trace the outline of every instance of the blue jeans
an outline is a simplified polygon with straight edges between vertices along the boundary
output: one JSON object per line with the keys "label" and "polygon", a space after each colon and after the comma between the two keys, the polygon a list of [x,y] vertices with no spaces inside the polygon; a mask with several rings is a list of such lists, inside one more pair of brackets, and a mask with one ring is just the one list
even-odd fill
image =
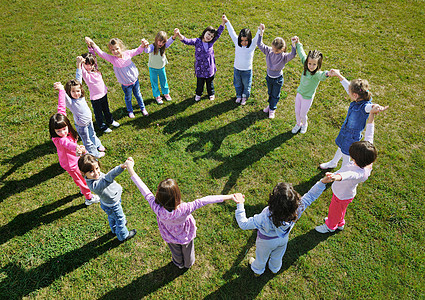
{"label": "blue jeans", "polygon": [[[110,125],[113,121],[112,115],[110,112],[107,96],[107,94],[101,98],[96,100],[91,100],[92,105],[97,125],[101,130],[105,130],[108,126],[106,124]],[[106,123],[105,125],[104,119],[105,118]]]}
{"label": "blue jeans", "polygon": [[107,206],[105,206],[101,201],[100,205],[101,207],[105,212],[108,216],[108,219],[109,223],[112,233],[116,234],[117,238],[121,241],[125,240],[128,236],[129,234],[128,230],[126,226],[126,218],[123,211],[121,204],[121,200],[111,207]]}
{"label": "blue jeans", "polygon": [[266,78],[268,90],[269,100],[268,98],[269,105],[269,109],[272,110],[276,110],[278,101],[279,101],[280,97],[281,88],[282,88],[284,82],[283,75],[280,76],[276,78],[272,78],[267,75]]}
{"label": "blue jeans", "polygon": [[122,88],[124,92],[125,96],[125,101],[126,107],[128,112],[133,112],[132,102],[132,93],[133,93],[136,99],[141,110],[145,108],[142,96],[140,92],[139,80],[138,80],[133,84],[128,86],[122,85]]}
{"label": "blue jeans", "polygon": [[87,151],[87,152],[96,157],[100,157],[99,156],[98,148],[102,146],[101,142],[96,135],[95,131],[94,130],[93,122],[90,122],[90,124],[86,126],[78,126],[76,123],[75,126],[76,130],[82,141]]}
{"label": "blue jeans", "polygon": [[150,68],[149,66],[149,71],[151,84],[153,95],[155,98],[159,96],[160,96],[160,91],[158,85],[158,76],[161,87],[162,92],[164,95],[169,94],[169,90],[165,69],[165,67],[161,68],[162,69]]}
{"label": "blue jeans", "polygon": [[234,69],[234,77],[233,82],[236,92],[236,98],[240,98],[244,97],[249,99],[252,82],[252,70],[239,70],[235,68]]}

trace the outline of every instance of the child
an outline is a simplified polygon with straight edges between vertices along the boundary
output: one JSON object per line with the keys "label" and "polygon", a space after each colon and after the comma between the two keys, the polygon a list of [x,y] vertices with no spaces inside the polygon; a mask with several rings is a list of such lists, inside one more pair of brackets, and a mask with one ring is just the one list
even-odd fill
{"label": "child", "polygon": [[224,14],[222,17],[222,23],[217,30],[210,26],[209,26],[204,30],[199,38],[188,39],[181,35],[179,29],[175,29],[178,36],[179,34],[179,39],[185,44],[195,46],[195,74],[197,78],[197,86],[196,90],[195,101],[199,101],[201,98],[205,83],[210,101],[211,100],[215,100],[215,94],[213,81],[216,71],[217,71],[213,47],[214,44],[220,36],[224,28],[226,21]]}
{"label": "child", "polygon": [[178,33],[175,33],[173,37],[167,39],[167,34],[163,31],[159,31],[155,38],[155,42],[147,47],[144,51],[149,54],[149,60],[148,64],[150,77],[153,96],[158,104],[163,104],[158,85],[158,77],[164,97],[167,101],[171,101],[172,99],[169,94],[169,89],[165,70],[165,66],[168,62],[165,54],[165,50],[173,43]]}
{"label": "child", "polygon": [[259,27],[260,32],[257,44],[259,48],[266,56],[267,70],[267,74],[266,78],[269,98],[268,99],[269,105],[262,110],[268,114],[269,118],[273,119],[275,116],[275,112],[280,96],[281,89],[284,81],[282,71],[286,64],[296,56],[295,41],[292,37],[292,52],[289,54],[285,53],[286,49],[285,41],[281,37],[277,37],[273,40],[272,47],[264,45],[262,40],[265,28],[265,24],[260,24]]}
{"label": "child", "polygon": [[159,184],[155,197],[149,189],[134,171],[134,162],[129,160],[127,168],[131,178],[147,201],[157,216],[157,220],[160,233],[165,242],[167,242],[172,254],[172,260],[175,265],[180,268],[190,268],[195,261],[194,242],[196,235],[196,223],[191,213],[201,207],[208,204],[222,202],[225,200],[234,199],[233,195],[223,195],[209,196],[187,203],[181,201],[181,195],[177,183],[172,179],[165,179]]}
{"label": "child", "polygon": [[102,173],[100,170],[100,165],[97,159],[93,155],[87,154],[78,159],[78,166],[81,172],[86,179],[88,185],[91,190],[100,196],[100,205],[107,215],[110,227],[113,234],[116,234],[118,240],[122,242],[130,239],[135,236],[136,232],[135,228],[129,232],[126,226],[127,222],[121,204],[122,187],[113,179],[117,176],[122,173],[127,166],[130,158],[124,163],[114,168],[106,174]]}
{"label": "child", "polygon": [[65,93],[66,91],[64,102],[66,101],[66,106],[73,113],[74,123],[79,136],[80,136],[85,147],[88,152],[89,153],[99,158],[103,157],[105,149],[101,142],[95,134],[91,111],[84,97],[85,93],[81,82],[75,78],[67,82],[65,86]]}
{"label": "child", "polygon": [[[107,96],[107,88],[102,78],[102,73],[98,71],[96,57],[93,49],[89,47],[89,52],[77,57],[77,66],[76,79],[81,83],[83,78],[89,89],[90,94],[90,98],[95,116],[96,122],[100,129],[106,133],[113,132],[107,125],[111,125],[115,127],[120,127],[119,123],[113,120],[112,114],[110,112]],[[104,118],[106,122],[105,125]]]}
{"label": "child", "polygon": [[352,161],[347,164],[342,166],[341,169],[334,173],[327,172],[326,176],[333,182],[332,187],[333,194],[329,209],[328,216],[325,220],[325,224],[315,227],[316,231],[323,233],[334,232],[336,229],[343,230],[345,225],[345,215],[348,204],[352,202],[356,194],[356,189],[358,184],[367,180],[371,173],[372,167],[372,163],[376,160],[377,152],[373,144],[374,128],[374,118],[376,114],[387,109],[388,107],[383,107],[378,105],[374,105],[369,115],[367,122],[364,141],[359,141],[355,142],[350,146],[349,151]]}
{"label": "child", "polygon": [[331,76],[335,76],[339,78],[341,83],[348,94],[352,102],[350,104],[345,120],[342,125],[339,133],[335,141],[338,147],[333,159],[328,162],[320,164],[320,169],[328,169],[335,168],[342,156],[343,159],[342,166],[346,165],[349,161],[349,148],[353,142],[358,142],[361,138],[361,133],[365,127],[368,116],[372,108],[372,101],[371,103],[372,96],[369,90],[369,84],[367,80],[359,79],[353,80],[349,82],[341,75],[339,70],[331,70],[329,74]]}
{"label": "child", "polygon": [[299,41],[299,37],[294,37],[296,44],[296,50],[304,66],[304,70],[301,79],[297,92],[295,103],[296,124],[293,128],[291,133],[295,134],[300,130],[302,134],[306,133],[308,127],[307,114],[311,106],[318,86],[320,82],[326,80],[329,75],[327,71],[320,71],[323,58],[323,54],[316,50],[310,51],[307,56],[304,51],[303,46]]}
{"label": "child", "polygon": [[85,152],[85,147],[77,144],[78,135],[76,131],[72,126],[69,120],[66,116],[65,99],[65,93],[63,85],[59,82],[54,83],[54,88],[59,91],[57,113],[50,118],[49,125],[49,130],[51,138],[57,149],[58,153],[59,162],[62,168],[66,170],[80,189],[81,193],[86,197],[85,203],[87,206],[100,201],[98,195],[92,195],[83,177],[79,171],[77,166],[78,156]]}
{"label": "child", "polygon": [[141,40],[141,44],[137,49],[127,50],[121,40],[116,38],[111,39],[108,44],[108,47],[112,55],[110,55],[102,51],[90,38],[86,37],[85,40],[89,47],[93,48],[96,53],[113,65],[115,74],[118,81],[121,85],[125,95],[125,104],[130,118],[135,118],[131,101],[132,99],[132,93],[133,93],[144,116],[149,115],[145,108],[142,96],[140,92],[139,80],[138,79],[139,73],[137,68],[133,62],[131,61],[132,57],[142,53],[148,45],[148,42],[144,39]]}
{"label": "child", "polygon": [[257,42],[260,30],[258,30],[253,40],[251,32],[247,27],[241,30],[238,37],[229,20],[224,16],[229,34],[235,46],[234,76],[233,82],[236,92],[236,103],[240,103],[241,105],[245,105],[248,98],[249,98],[252,84],[252,65],[254,53],[257,46]]}
{"label": "child", "polygon": [[314,202],[322,193],[325,189],[327,183],[332,181],[326,176],[319,181],[302,197],[294,190],[291,184],[287,183],[279,183],[274,187],[272,192],[269,196],[268,205],[261,213],[247,219],[244,207],[244,197],[236,196],[237,208],[235,214],[239,227],[244,230],[251,229],[257,229],[256,250],[256,258],[250,258],[249,261],[252,270],[256,276],[263,274],[268,260],[268,267],[273,273],[277,273],[280,269],[282,265],[282,259],[286,250],[289,234],[296,222],[301,216],[304,210]]}

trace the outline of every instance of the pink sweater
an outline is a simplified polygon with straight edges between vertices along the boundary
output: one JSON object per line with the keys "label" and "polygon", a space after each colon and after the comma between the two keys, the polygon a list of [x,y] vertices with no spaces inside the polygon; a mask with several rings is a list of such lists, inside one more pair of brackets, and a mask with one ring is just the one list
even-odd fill
{"label": "pink sweater", "polygon": [[[90,93],[90,100],[96,100],[100,99],[105,96],[107,92],[107,88],[103,80],[102,75],[100,71],[88,72],[82,65],[81,69],[77,69],[77,76],[76,74],[77,79],[81,82],[80,71],[82,76],[82,77],[87,85]],[[89,48],[89,52],[93,54],[95,57],[95,51],[91,48]]]}

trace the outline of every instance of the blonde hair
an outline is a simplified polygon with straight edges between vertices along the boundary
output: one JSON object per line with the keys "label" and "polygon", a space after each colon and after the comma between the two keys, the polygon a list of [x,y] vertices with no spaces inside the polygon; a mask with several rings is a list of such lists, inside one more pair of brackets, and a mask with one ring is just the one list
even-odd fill
{"label": "blonde hair", "polygon": [[112,38],[109,42],[107,46],[108,46],[108,50],[109,49],[113,46],[117,45],[118,43],[118,45],[123,51],[127,49],[126,48],[124,44],[120,39],[116,38]]}
{"label": "blonde hair", "polygon": [[284,53],[286,50],[286,44],[282,37],[276,37],[272,42],[272,46],[273,46],[278,50],[283,50]]}
{"label": "blonde hair", "polygon": [[157,43],[159,41],[164,41],[166,42],[168,38],[166,32],[162,31],[159,31],[156,36],[155,38],[154,47],[154,54],[157,55],[159,50],[161,56],[163,56],[164,53],[166,48],[165,49],[165,44],[160,48],[158,48]]}

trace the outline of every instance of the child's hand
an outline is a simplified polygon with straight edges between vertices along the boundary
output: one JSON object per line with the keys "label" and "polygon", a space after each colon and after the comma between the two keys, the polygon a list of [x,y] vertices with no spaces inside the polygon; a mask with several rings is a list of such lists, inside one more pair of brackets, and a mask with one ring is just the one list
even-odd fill
{"label": "child's hand", "polygon": [[390,107],[388,106],[386,106],[384,107],[378,104],[373,104],[372,108],[370,112],[370,114],[377,114],[386,110]]}
{"label": "child's hand", "polygon": [[77,63],[77,68],[80,68],[82,64],[85,60],[82,56],[78,56],[76,59]]}
{"label": "child's hand", "polygon": [[265,31],[265,25],[261,23],[258,28],[262,33]]}
{"label": "child's hand", "polygon": [[292,46],[293,47],[295,47],[297,42],[298,37],[296,36],[295,36],[291,38]]}
{"label": "child's hand", "polygon": [[225,14],[223,14],[222,17],[222,23],[224,27],[225,23],[229,22],[228,21],[228,20]]}
{"label": "child's hand", "polygon": [[87,37],[85,37],[85,41],[88,46],[92,48],[93,48],[95,44],[91,38]]}
{"label": "child's hand", "polygon": [[60,90],[64,90],[64,86],[60,83],[62,82],[55,82],[54,85],[54,89],[55,89],[59,91]]}
{"label": "child's hand", "polygon": [[244,197],[245,197],[244,195],[240,193],[235,193],[237,194],[233,194],[233,200],[237,203],[244,203],[245,199]]}
{"label": "child's hand", "polygon": [[329,76],[332,77],[338,77],[341,81],[343,78],[343,77],[340,72],[340,70],[336,69],[331,69],[329,72]]}
{"label": "child's hand", "polygon": [[132,157],[131,157],[127,158],[127,159],[124,164],[125,166],[125,168],[129,169],[133,169],[134,165],[134,161]]}
{"label": "child's hand", "polygon": [[147,40],[143,38],[141,41],[141,44],[143,48],[147,48],[149,45],[148,41]]}
{"label": "child's hand", "polygon": [[85,154],[86,150],[84,146],[85,145],[77,145],[76,150],[76,156],[83,156],[81,155]]}

